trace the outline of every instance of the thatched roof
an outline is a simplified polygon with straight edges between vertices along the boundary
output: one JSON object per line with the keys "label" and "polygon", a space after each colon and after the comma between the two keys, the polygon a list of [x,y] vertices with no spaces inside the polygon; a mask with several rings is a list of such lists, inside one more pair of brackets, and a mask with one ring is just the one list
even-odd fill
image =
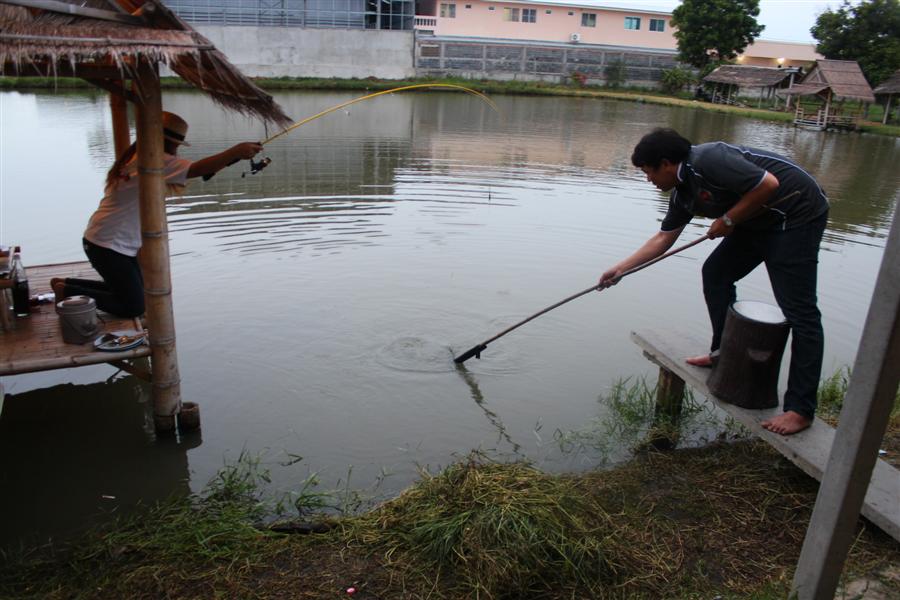
{"label": "thatched roof", "polygon": [[108,89],[123,89],[110,83],[134,78],[136,65],[141,59],[166,65],[184,79],[211,96],[213,100],[230,109],[282,125],[291,121],[269,95],[254,84],[206,39],[157,0],[0,0],[0,75],[79,76]]}
{"label": "thatched roof", "polygon": [[830,89],[837,99],[843,99],[858,100],[864,102],[874,102],[875,98],[871,89],[856,61],[828,60],[819,60],[799,84],[793,86],[788,90],[784,90],[783,93],[794,95],[814,95]]}
{"label": "thatched roof", "polygon": [[898,70],[890,77],[874,89],[874,94],[878,95],[887,94],[896,94],[900,93],[900,70]]}
{"label": "thatched roof", "polygon": [[721,65],[704,78],[703,82],[731,84],[746,87],[766,87],[777,86],[789,78],[791,71],[784,69],[738,65]]}

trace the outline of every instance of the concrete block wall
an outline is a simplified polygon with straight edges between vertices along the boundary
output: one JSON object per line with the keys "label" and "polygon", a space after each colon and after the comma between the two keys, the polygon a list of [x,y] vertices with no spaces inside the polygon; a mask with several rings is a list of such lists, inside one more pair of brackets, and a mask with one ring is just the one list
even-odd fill
{"label": "concrete block wall", "polygon": [[348,29],[326,29],[291,27],[196,25],[193,26],[220,50],[245,74],[252,77],[295,77],[403,79],[414,76],[414,35],[412,31]]}

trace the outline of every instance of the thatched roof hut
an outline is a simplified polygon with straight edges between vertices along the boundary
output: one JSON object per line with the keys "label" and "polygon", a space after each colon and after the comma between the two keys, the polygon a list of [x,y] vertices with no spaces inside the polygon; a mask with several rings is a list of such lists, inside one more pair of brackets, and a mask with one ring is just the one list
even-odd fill
{"label": "thatched roof hut", "polygon": [[892,99],[894,95],[900,95],[900,70],[899,70],[873,90],[876,97],[883,98],[885,103],[883,121],[885,125],[888,121],[891,110]]}
{"label": "thatched roof hut", "polygon": [[[126,100],[133,103],[135,110],[137,164],[142,245],[140,260],[144,277],[145,311],[151,356],[154,421],[158,432],[170,432],[177,428],[200,426],[196,405],[183,412],[175,338],[165,198],[162,92],[160,86],[160,65],[164,65],[227,108],[277,124],[287,124],[290,120],[272,98],[243,75],[211,44],[157,0],[0,0],[0,75],[77,76],[111,92],[110,97],[116,155],[120,156],[130,142]],[[114,364],[136,374],[140,373],[121,359]],[[68,363],[47,368],[71,367]]]}
{"label": "thatched roof hut", "polygon": [[762,67],[738,65],[721,65],[704,78],[704,82],[734,85],[741,87],[775,87],[787,82],[792,74],[796,74],[796,70],[783,69],[768,67]]}
{"label": "thatched roof hut", "polygon": [[[873,92],[856,61],[830,60],[823,60],[818,61],[800,83],[780,91],[779,94],[788,97],[788,105],[791,97],[798,97],[794,121],[795,125],[824,130],[831,128],[856,129],[864,116],[867,105],[876,102]],[[799,101],[799,97],[811,97],[818,106],[811,109]],[[844,107],[844,101],[848,100],[860,103],[856,106]]]}
{"label": "thatched roof hut", "polygon": [[859,66],[856,61],[833,60],[819,60],[799,84],[793,86],[784,93],[792,95],[815,95],[824,96],[830,92],[832,98],[838,100],[855,100],[866,103],[871,103],[875,101],[874,95]]}
{"label": "thatched roof hut", "polygon": [[0,75],[78,76],[117,93],[125,93],[119,82],[125,79],[135,79],[137,65],[141,60],[162,64],[227,108],[274,123],[287,124],[290,120],[272,98],[241,73],[206,39],[157,0],[0,0]]}
{"label": "thatched roof hut", "polygon": [[801,70],[797,68],[782,68],[736,65],[722,65],[703,78],[703,83],[714,85],[711,101],[731,104],[736,103],[735,97],[744,94],[749,88],[758,88],[759,92],[758,106],[762,106],[763,98],[772,98],[778,88],[789,86]]}
{"label": "thatched roof hut", "polygon": [[876,87],[873,91],[875,95],[892,94],[900,94],[900,70],[897,70],[893,75]]}

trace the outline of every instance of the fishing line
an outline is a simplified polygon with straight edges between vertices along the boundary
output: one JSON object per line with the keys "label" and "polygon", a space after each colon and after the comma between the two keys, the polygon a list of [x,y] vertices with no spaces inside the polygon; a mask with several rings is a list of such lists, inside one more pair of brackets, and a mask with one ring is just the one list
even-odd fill
{"label": "fishing line", "polygon": [[347,101],[326,109],[314,115],[299,121],[288,127],[282,131],[260,142],[263,146],[278,138],[303,125],[347,106],[383,95],[407,90],[427,88],[447,88],[460,90],[478,97],[486,102],[495,112],[500,112],[493,101],[484,94],[476,90],[461,85],[440,83],[427,83],[399,87],[381,91]]}

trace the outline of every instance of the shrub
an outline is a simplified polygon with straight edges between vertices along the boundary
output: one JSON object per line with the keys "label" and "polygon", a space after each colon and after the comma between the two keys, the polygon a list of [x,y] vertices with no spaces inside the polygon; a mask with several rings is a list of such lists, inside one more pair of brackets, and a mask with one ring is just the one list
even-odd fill
{"label": "shrub", "polygon": [[681,91],[687,86],[693,83],[694,79],[693,74],[686,69],[679,67],[673,67],[675,68],[663,70],[662,74],[661,83],[663,91],[669,94],[675,94]]}

